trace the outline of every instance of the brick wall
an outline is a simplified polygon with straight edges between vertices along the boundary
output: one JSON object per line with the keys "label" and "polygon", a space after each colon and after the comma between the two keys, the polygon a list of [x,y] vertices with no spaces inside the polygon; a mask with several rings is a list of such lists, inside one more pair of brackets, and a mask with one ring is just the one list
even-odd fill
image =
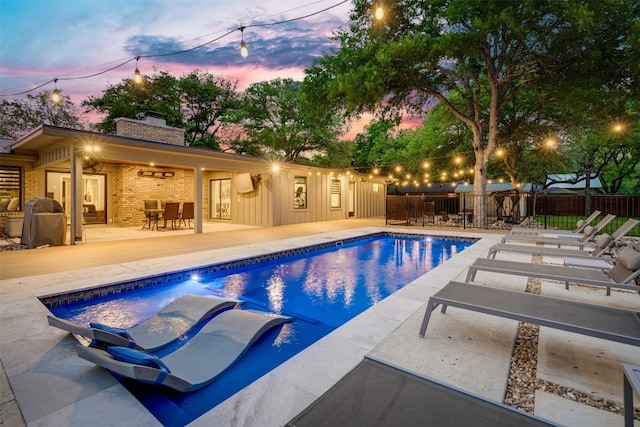
{"label": "brick wall", "polygon": [[39,185],[40,176],[44,176],[42,171],[35,170],[25,171],[24,174],[23,205],[20,210],[22,210],[26,202],[34,198],[38,197],[40,198],[45,197],[45,194],[41,194],[39,191],[40,187]]}
{"label": "brick wall", "polygon": [[[138,173],[141,167],[133,165],[119,165],[118,171],[114,173],[113,182],[113,224],[123,227],[141,226],[145,220],[145,214],[140,210],[144,207],[143,200],[153,200],[181,202],[188,201],[194,201],[193,187],[194,183],[192,171],[170,169],[176,173],[173,177],[162,178],[141,176]],[[145,170],[151,170],[162,171],[162,169],[145,167]]]}
{"label": "brick wall", "polygon": [[120,136],[150,141],[161,142],[175,145],[184,146],[184,130],[182,129],[166,126],[165,121],[160,119],[146,120],[136,120],[125,118],[115,118],[116,126],[116,134]]}

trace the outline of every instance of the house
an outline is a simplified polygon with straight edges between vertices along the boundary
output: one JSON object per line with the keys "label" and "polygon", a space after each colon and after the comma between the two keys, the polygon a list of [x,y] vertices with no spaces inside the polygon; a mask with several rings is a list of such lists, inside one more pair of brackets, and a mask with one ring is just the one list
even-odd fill
{"label": "house", "polygon": [[[71,232],[70,244],[80,242],[83,224],[89,221],[83,214],[91,212],[90,221],[124,227],[141,226],[145,221],[143,200],[180,201],[193,201],[195,205],[194,231],[201,234],[203,221],[227,221],[235,224],[271,226],[342,219],[350,217],[366,217],[385,216],[385,187],[384,180],[351,172],[288,163],[280,164],[259,158],[184,146],[183,130],[167,126],[163,118],[150,114],[135,119],[121,118],[116,120],[117,132],[113,135],[42,125],[15,141],[0,146],[0,193],[19,200],[20,211],[31,198],[45,197],[57,200],[65,211]],[[5,210],[0,212],[0,228],[5,227],[7,217],[18,213]]]}
{"label": "house", "polygon": [[[586,175],[578,175],[573,173],[571,174],[551,174],[547,176],[545,188],[552,189],[562,189],[580,192],[584,192],[586,188]],[[592,176],[589,181],[589,185],[590,189],[600,192],[603,188],[601,181],[597,176]]]}

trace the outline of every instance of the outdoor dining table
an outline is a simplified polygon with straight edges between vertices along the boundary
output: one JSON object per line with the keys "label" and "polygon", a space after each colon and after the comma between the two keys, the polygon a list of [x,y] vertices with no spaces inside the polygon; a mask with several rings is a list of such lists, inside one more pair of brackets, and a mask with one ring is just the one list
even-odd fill
{"label": "outdoor dining table", "polygon": [[157,215],[164,212],[164,209],[141,209],[145,214],[146,218],[146,222],[143,225],[142,229],[147,228],[151,229],[151,221],[154,216],[154,214]]}

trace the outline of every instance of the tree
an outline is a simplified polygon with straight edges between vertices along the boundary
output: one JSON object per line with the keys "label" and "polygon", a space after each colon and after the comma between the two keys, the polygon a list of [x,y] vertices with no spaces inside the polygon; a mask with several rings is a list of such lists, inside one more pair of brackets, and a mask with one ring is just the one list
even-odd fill
{"label": "tree", "polygon": [[336,141],[328,145],[326,149],[326,154],[318,154],[314,156],[309,163],[311,165],[328,168],[347,169],[353,166],[351,161],[353,154],[353,141],[341,140],[343,141]]}
{"label": "tree", "polygon": [[102,96],[92,96],[82,102],[83,106],[87,107],[87,112],[96,111],[105,115],[102,121],[96,125],[97,129],[104,133],[115,134],[116,128],[115,119],[120,117],[135,119],[137,114],[149,111],[156,111],[162,113],[167,125],[179,128],[184,128],[184,119],[181,109],[181,94],[177,79],[165,71],[151,76],[143,76],[142,84],[137,84],[131,79],[123,79],[118,85],[111,85],[104,90]]}
{"label": "tree", "polygon": [[[442,103],[426,111],[422,127],[410,130],[402,130],[398,137],[400,144],[406,146],[407,168],[414,175],[422,174],[423,181],[432,182],[456,180],[463,179],[469,176],[466,162],[474,157],[469,154],[469,143],[472,137],[468,129]],[[465,174],[460,174],[461,169]]]}
{"label": "tree", "polygon": [[83,129],[84,126],[79,117],[78,110],[68,96],[62,96],[60,104],[56,104],[50,101],[51,92],[42,92],[36,95],[28,94],[25,100],[0,100],[0,138],[9,139],[16,139],[27,132],[43,124],[74,129]]}
{"label": "tree", "polygon": [[237,81],[233,82],[207,73],[202,73],[197,70],[177,80],[180,89],[183,111],[186,115],[185,132],[186,145],[220,150],[218,132],[231,121],[231,113],[240,108],[240,101],[238,92],[236,91]]}
{"label": "tree", "polygon": [[108,87],[100,97],[91,97],[82,103],[90,110],[94,110],[106,114],[102,122],[97,125],[98,130],[107,133],[115,133],[115,119],[120,117],[135,118],[138,113],[143,113],[150,110],[162,113],[167,125],[185,129],[185,145],[220,150],[220,134],[222,129],[231,122],[232,113],[239,108],[239,95],[236,90],[236,82],[196,70],[177,79],[165,71],[149,76],[143,76],[142,84],[136,84],[130,79],[123,79],[119,84]]}
{"label": "tree", "polygon": [[329,144],[335,141],[341,127],[341,122],[335,113],[313,104],[307,95],[301,88],[301,83],[288,79],[276,79],[270,81],[255,83],[249,86],[244,93],[242,123],[245,131],[254,144],[257,144],[266,155],[280,156],[286,161],[295,161],[303,152],[325,151]]}
{"label": "tree", "polygon": [[[640,163],[640,131],[635,127],[617,132],[610,128],[601,126],[595,126],[587,129],[574,129],[574,142],[569,150],[568,157],[573,163],[579,179],[584,180],[586,195],[590,193],[590,181],[594,179],[599,178],[606,193],[613,194],[619,193],[623,187],[625,179],[635,177],[640,171],[638,167]],[[591,206],[586,206],[588,213]]]}
{"label": "tree", "polygon": [[[405,0],[387,4],[386,21],[379,23],[373,22],[370,0],[355,0],[350,27],[337,33],[340,49],[327,55],[318,62],[334,76],[330,93],[353,111],[374,110],[380,106],[411,107],[419,110],[433,97],[448,107],[455,116],[468,127],[473,136],[475,212],[474,224],[487,227],[486,196],[487,166],[491,155],[498,142],[499,130],[504,108],[521,90],[539,83],[560,82],[592,72],[587,81],[591,87],[603,84],[602,78],[610,78],[618,83],[620,75],[607,74],[606,68],[614,61],[617,71],[621,60],[629,57],[630,30],[640,7],[634,0],[562,2],[551,0],[508,2],[497,0],[470,2],[466,0]],[[448,96],[456,92],[462,101],[457,105]],[[596,62],[600,68],[594,72]]]}
{"label": "tree", "polygon": [[389,149],[390,143],[389,131],[395,124],[394,122],[382,120],[374,120],[364,127],[364,132],[356,135],[353,148],[352,164],[356,169],[361,170],[373,166],[382,168],[379,173],[387,174],[393,170],[393,166],[399,162],[399,158]]}

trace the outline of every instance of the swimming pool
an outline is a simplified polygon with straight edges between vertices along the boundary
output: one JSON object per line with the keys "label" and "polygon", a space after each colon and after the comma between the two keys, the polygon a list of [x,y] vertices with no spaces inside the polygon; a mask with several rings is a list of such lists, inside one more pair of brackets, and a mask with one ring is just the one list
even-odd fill
{"label": "swimming pool", "polygon": [[[360,313],[473,243],[471,239],[445,240],[404,234],[378,233],[373,235],[273,254],[154,277],[64,295],[50,296],[43,300],[55,315],[82,323],[96,321],[122,327],[129,327],[149,317],[177,296],[185,294],[206,294],[243,300],[245,308],[274,311],[294,317],[294,321],[282,328],[270,331],[225,374],[207,388],[184,395],[152,386],[125,381],[125,386],[165,425],[183,425],[194,419]],[[123,289],[136,289],[129,292]]]}

